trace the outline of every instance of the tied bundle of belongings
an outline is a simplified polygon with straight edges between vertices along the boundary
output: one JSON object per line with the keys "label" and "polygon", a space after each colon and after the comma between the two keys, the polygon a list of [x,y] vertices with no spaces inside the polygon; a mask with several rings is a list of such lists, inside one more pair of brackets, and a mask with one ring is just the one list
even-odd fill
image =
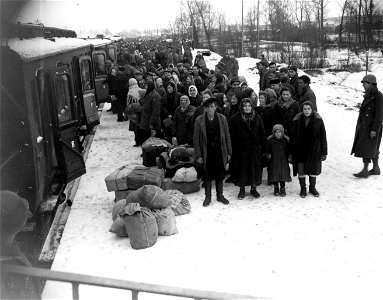
{"label": "tied bundle of belongings", "polygon": [[177,190],[166,190],[165,193],[168,196],[171,203],[170,206],[176,216],[185,214],[189,214],[191,211],[191,206],[185,195],[181,192]]}
{"label": "tied bundle of belongings", "polygon": [[119,212],[120,217],[123,219],[130,241],[130,243],[133,249],[144,249],[152,246],[156,243],[158,236],[158,227],[156,218],[149,208],[141,207],[139,203],[129,203],[123,208]]}
{"label": "tied bundle of belongings", "polygon": [[121,200],[114,204],[112,212],[112,217],[113,223],[109,231],[123,237],[129,237],[131,245],[133,249],[142,249],[150,247],[156,243],[158,235],[170,235],[177,234],[178,230],[176,226],[175,214],[171,206],[171,202],[167,194],[158,187],[147,185],[132,193],[125,199]]}
{"label": "tied bundle of belongings", "polygon": [[188,194],[192,193],[197,192],[200,190],[201,181],[202,180],[198,179],[192,182],[175,182],[170,178],[165,178],[163,182],[162,188],[166,191],[169,190],[177,190],[183,193],[184,194]]}
{"label": "tied bundle of belongings", "polygon": [[197,180],[197,173],[194,167],[189,167],[191,168],[182,168],[178,169],[172,179],[173,182],[192,182]]}
{"label": "tied bundle of belongings", "polygon": [[127,190],[128,189],[127,176],[131,173],[134,168],[134,166],[128,165],[124,165],[126,166],[122,166],[115,170],[106,177],[105,180],[106,185],[109,192],[112,191]]}
{"label": "tied bundle of belongings", "polygon": [[194,148],[187,148],[183,146],[179,146],[172,149],[168,152],[163,152],[157,159],[157,165],[161,168],[165,170],[165,177],[173,177],[178,169],[184,167],[186,168],[194,166],[195,162],[195,155]]}
{"label": "tied bundle of belongings", "polygon": [[165,140],[154,137],[149,137],[142,145],[142,149],[143,165],[147,167],[157,166],[156,165],[156,158],[163,152],[168,150],[172,145]]}

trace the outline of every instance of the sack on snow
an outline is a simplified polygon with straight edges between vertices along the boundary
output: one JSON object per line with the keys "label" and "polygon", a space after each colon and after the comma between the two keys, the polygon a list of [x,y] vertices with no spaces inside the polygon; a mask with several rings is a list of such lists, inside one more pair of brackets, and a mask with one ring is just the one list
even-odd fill
{"label": "sack on snow", "polygon": [[143,186],[146,185],[154,185],[160,187],[161,187],[164,177],[164,170],[160,169],[156,167],[151,168],[142,166],[136,166],[128,175],[126,179],[127,185],[128,186],[125,190],[129,188],[130,189],[138,189]]}
{"label": "sack on snow", "polygon": [[112,220],[115,221],[119,216],[119,212],[122,208],[126,206],[126,199],[122,199],[115,203],[112,209]]}
{"label": "sack on snow", "polygon": [[140,207],[140,203],[128,203],[120,212],[121,219],[123,218],[128,235],[129,236],[131,245],[133,249],[142,249],[150,247],[156,243],[158,236],[158,227],[157,223],[156,218],[150,210],[150,209],[144,207]]}
{"label": "sack on snow", "polygon": [[156,209],[152,211],[156,218],[158,227],[158,234],[160,235],[167,236],[177,234],[178,232],[176,225],[176,221],[174,212],[173,211],[170,207],[168,207],[164,209]]}
{"label": "sack on snow", "polygon": [[170,207],[173,211],[175,215],[176,216],[190,213],[191,211],[191,206],[189,201],[188,201],[186,196],[181,192],[177,190],[166,190],[165,193],[169,198],[171,203]]}
{"label": "sack on snow", "polygon": [[110,232],[114,233],[120,237],[128,237],[128,235],[125,224],[124,220],[118,215],[116,219],[114,221],[109,230],[109,232]]}
{"label": "sack on snow", "polygon": [[197,180],[197,173],[194,167],[189,167],[191,168],[182,168],[178,169],[172,179],[173,182],[192,182],[196,180]]}
{"label": "sack on snow", "polygon": [[[136,198],[142,207],[146,207],[150,209],[162,209],[167,207],[171,204],[169,199],[161,188],[151,185],[145,185],[139,189],[135,192]],[[129,195],[127,201],[129,201]],[[131,196],[132,198],[135,196]]]}
{"label": "sack on snow", "polygon": [[173,182],[171,178],[166,178],[163,182],[162,188],[165,190],[177,190],[185,194],[187,194],[197,192],[200,190],[200,183],[201,185],[200,179],[195,180],[197,181],[189,182]]}

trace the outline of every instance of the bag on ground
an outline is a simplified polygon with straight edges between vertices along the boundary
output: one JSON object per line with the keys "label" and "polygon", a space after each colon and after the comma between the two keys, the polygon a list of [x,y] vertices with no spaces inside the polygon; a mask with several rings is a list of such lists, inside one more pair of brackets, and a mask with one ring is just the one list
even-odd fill
{"label": "bag on ground", "polygon": [[156,209],[152,211],[155,217],[156,217],[158,228],[158,234],[163,236],[167,236],[177,234],[178,232],[176,225],[176,221],[174,212],[173,211],[170,207],[168,207],[164,209]]}
{"label": "bag on ground", "polygon": [[149,185],[153,185],[161,187],[164,177],[164,170],[160,169],[156,167],[151,168],[142,166],[136,166],[127,176],[126,180],[127,186],[128,187],[124,189],[138,189],[143,186],[149,184]]}
{"label": "bag on ground", "polygon": [[125,165],[117,169],[111,173],[105,178],[105,182],[107,187],[108,192],[122,190],[126,190],[129,188],[127,182],[127,177],[132,171],[134,167],[134,166],[129,165]]}
{"label": "bag on ground", "polygon": [[161,153],[168,150],[168,148],[163,146],[149,146],[145,148],[142,148],[142,152],[143,164],[145,167],[152,167],[157,165],[156,160],[157,157],[161,155]]}
{"label": "bag on ground", "polygon": [[191,182],[173,182],[171,178],[165,178],[162,186],[163,190],[177,190],[183,193],[183,194],[187,194],[197,192],[200,190],[200,186],[201,182],[199,178],[195,181]]}
{"label": "bag on ground", "polygon": [[165,140],[155,137],[149,137],[142,145],[142,149],[148,148],[156,146],[158,147],[162,146],[168,148],[170,148],[172,145],[168,142]]}
{"label": "bag on ground", "polygon": [[128,235],[125,224],[124,220],[118,215],[116,219],[114,221],[109,230],[109,232],[115,233],[117,236],[122,237],[128,237]]}
{"label": "bag on ground", "polygon": [[191,206],[185,195],[181,192],[177,190],[166,190],[165,193],[169,198],[170,202],[171,202],[170,207],[173,211],[175,215],[176,216],[190,213],[191,211]]}
{"label": "bag on ground", "polygon": [[197,173],[194,167],[190,167],[188,168],[182,168],[178,169],[172,179],[173,182],[192,182],[197,180]]}
{"label": "bag on ground", "polygon": [[[171,203],[169,199],[162,189],[156,186],[152,185],[145,185],[139,189],[135,192],[136,198],[142,207],[146,207],[150,209],[162,209],[168,207]],[[129,195],[127,201],[129,201]]]}
{"label": "bag on ground", "polygon": [[129,237],[131,245],[133,249],[142,249],[150,247],[156,243],[158,236],[158,227],[156,218],[149,208],[141,207],[139,203],[128,203],[120,212],[120,216],[123,220]]}

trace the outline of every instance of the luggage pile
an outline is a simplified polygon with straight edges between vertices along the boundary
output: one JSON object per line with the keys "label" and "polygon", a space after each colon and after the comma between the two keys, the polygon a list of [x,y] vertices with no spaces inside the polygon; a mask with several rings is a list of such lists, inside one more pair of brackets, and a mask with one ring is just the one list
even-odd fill
{"label": "luggage pile", "polygon": [[162,152],[167,151],[173,146],[165,140],[154,137],[149,137],[142,145],[142,149],[143,165],[147,167],[152,167],[157,165],[156,163],[156,159]]}
{"label": "luggage pile", "polygon": [[175,216],[190,213],[191,209],[190,203],[182,193],[178,191],[164,191],[156,185],[145,185],[140,188],[130,193],[127,197],[116,202],[112,210],[112,217],[113,223],[109,231],[116,234],[121,237],[129,237],[131,245],[133,249],[144,249],[153,246],[156,242],[159,235],[166,236],[177,234],[178,230],[176,224]]}
{"label": "luggage pile", "polygon": [[164,171],[157,167],[133,166],[126,165],[117,169],[110,174],[105,178],[106,185],[108,191],[115,191],[115,201],[121,200],[126,198],[129,194],[145,185],[154,185],[160,187],[162,186],[164,178]]}
{"label": "luggage pile", "polygon": [[186,194],[197,192],[199,191],[201,182],[198,178],[197,173],[195,167],[195,153],[193,148],[188,148],[181,146],[177,146],[179,147],[175,147],[168,152],[163,152],[157,159],[157,166],[165,170],[165,178],[163,182],[162,188],[165,190],[178,190],[183,193]]}

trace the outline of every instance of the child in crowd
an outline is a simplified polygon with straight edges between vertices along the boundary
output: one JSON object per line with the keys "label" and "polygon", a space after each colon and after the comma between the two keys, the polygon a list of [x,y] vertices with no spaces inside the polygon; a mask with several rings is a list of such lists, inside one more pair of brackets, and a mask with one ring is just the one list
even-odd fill
{"label": "child in crowd", "polygon": [[269,180],[273,182],[274,188],[274,195],[277,196],[279,195],[283,197],[286,196],[285,183],[287,181],[291,181],[289,162],[291,161],[291,157],[288,144],[289,139],[284,133],[284,127],[279,124],[273,125],[272,134],[268,139],[270,153],[266,154],[269,161],[270,159],[269,174]]}

